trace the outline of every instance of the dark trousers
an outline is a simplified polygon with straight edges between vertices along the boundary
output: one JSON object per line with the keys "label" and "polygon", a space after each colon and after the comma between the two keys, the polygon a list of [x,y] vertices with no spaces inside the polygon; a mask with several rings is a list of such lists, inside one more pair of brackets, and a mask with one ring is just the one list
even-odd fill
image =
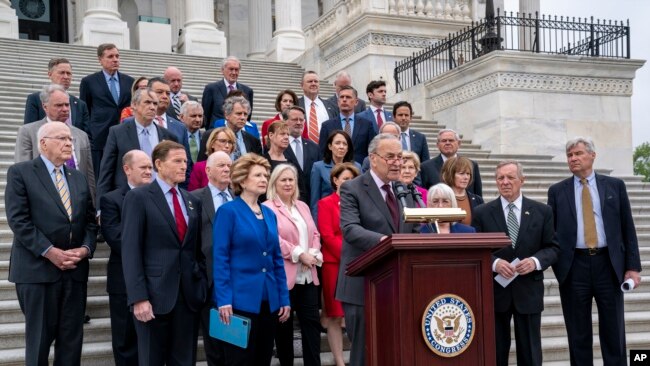
{"label": "dark trousers", "polygon": [[571,269],[566,279],[560,286],[560,291],[563,313],[568,336],[571,366],[593,365],[592,299],[595,298],[599,317],[599,333],[603,364],[610,366],[627,366],[623,294],[620,289],[620,284],[612,267],[607,251],[600,255],[590,256],[575,254]]}
{"label": "dark trousers", "polygon": [[93,165],[94,172],[95,176],[95,181],[98,182],[99,178],[100,170],[100,166],[103,155],[103,145],[101,149],[93,149],[91,150],[91,154]]}
{"label": "dark trousers", "polygon": [[510,321],[514,316],[515,338],[516,344],[517,366],[542,366],[541,333],[541,313],[527,314],[518,314],[512,305],[507,312],[495,312],[495,323],[497,366],[507,366],[511,343],[511,334]]}
{"label": "dark trousers", "polygon": [[[221,366],[225,365],[222,346],[221,342],[209,335],[210,319],[210,311],[214,306],[211,296],[201,310],[201,329],[207,364],[210,366]],[[209,295],[213,293],[212,287],[209,292]]]}
{"label": "dark trousers", "polygon": [[349,366],[365,366],[365,319],[364,306],[342,302],[345,315],[345,321],[348,337],[351,343],[350,357]]}
{"label": "dark trousers", "polygon": [[48,358],[52,342],[56,340],[54,348],[54,366],[71,366],[80,365],[83,336],[83,330],[87,293],[87,283],[74,281],[69,273],[63,272],[61,279],[52,283],[42,283],[32,284],[16,283],[16,290],[19,303],[22,311],[25,316],[25,366],[48,366]]}
{"label": "dark trousers", "polygon": [[251,322],[248,345],[246,349],[221,341],[220,342],[224,350],[225,364],[228,366],[269,366],[271,361],[273,350],[273,341],[278,321],[277,312],[271,313],[268,302],[262,302],[261,309],[259,314],[244,312],[235,309],[233,313],[249,318]]}
{"label": "dark trousers", "polygon": [[181,291],[180,290],[175,306],[169,314],[154,314],[155,318],[148,322],[141,322],[134,318],[135,327],[138,338],[138,352],[139,364],[145,366],[186,366],[195,364],[199,323],[199,314],[191,311],[187,306]]}
{"label": "dark trousers", "polygon": [[134,322],[134,318],[128,307],[126,294],[116,293],[109,293],[109,302],[113,353],[116,366],[138,366],[137,339]]}
{"label": "dark trousers", "polygon": [[279,361],[282,366],[289,366],[293,365],[294,356],[293,347],[293,316],[294,310],[297,315],[301,331],[301,338],[304,366],[320,366],[320,334],[319,297],[318,287],[312,283],[303,285],[295,285],[290,291],[290,298],[292,310],[292,315],[289,320],[283,323],[279,323],[275,339],[278,357]]}

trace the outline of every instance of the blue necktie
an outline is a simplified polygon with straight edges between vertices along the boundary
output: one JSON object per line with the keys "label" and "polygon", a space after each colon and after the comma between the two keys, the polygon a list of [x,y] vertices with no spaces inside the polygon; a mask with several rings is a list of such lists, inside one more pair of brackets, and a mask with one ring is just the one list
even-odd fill
{"label": "blue necktie", "polygon": [[408,151],[407,136],[408,135],[404,132],[402,132],[401,135],[402,148],[404,151]]}
{"label": "blue necktie", "polygon": [[114,76],[111,76],[109,80],[110,92],[116,104],[118,103],[119,98],[116,85],[116,80]]}
{"label": "blue necktie", "polygon": [[152,147],[151,143],[149,139],[149,134],[150,136],[148,129],[144,128],[140,134],[140,146],[141,150],[145,152],[148,156],[151,156],[152,152]]}

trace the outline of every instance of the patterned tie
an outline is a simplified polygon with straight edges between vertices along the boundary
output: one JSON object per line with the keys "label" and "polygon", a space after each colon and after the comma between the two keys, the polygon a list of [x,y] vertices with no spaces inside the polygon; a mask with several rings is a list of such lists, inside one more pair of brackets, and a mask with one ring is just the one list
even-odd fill
{"label": "patterned tie", "polygon": [[229,200],[227,193],[223,191],[222,191],[217,195],[219,195],[222,201],[221,205],[222,204],[224,204],[228,202]]}
{"label": "patterned tie", "polygon": [[407,140],[408,137],[406,133],[404,132],[401,133],[401,138],[402,148],[404,151],[408,151],[408,147]]}
{"label": "patterned tie", "polygon": [[591,249],[597,247],[598,240],[596,228],[595,218],[591,196],[589,186],[587,180],[583,178],[580,181],[582,185],[582,211],[583,215],[584,237],[586,247]]}
{"label": "patterned tie", "polygon": [[118,103],[119,97],[116,84],[116,80],[115,76],[111,76],[109,79],[109,82],[110,92],[116,104]]}
{"label": "patterned tie", "polygon": [[315,102],[312,102],[310,107],[309,118],[309,122],[308,131],[309,139],[318,144],[319,138],[318,119],[317,115],[316,106]]}
{"label": "patterned tie", "polygon": [[187,224],[183,215],[182,209],[178,198],[176,188],[171,187],[170,192],[172,195],[173,202],[174,214],[178,235],[181,243],[183,243],[187,229]]}
{"label": "patterned tie", "polygon": [[299,164],[301,169],[304,169],[303,162],[303,153],[301,141],[299,139],[295,139],[294,141],[295,145],[295,155],[297,160]]}
{"label": "patterned tie", "polygon": [[197,161],[198,153],[198,145],[196,141],[196,132],[190,134],[189,145],[190,152],[193,163]]}
{"label": "patterned tie", "polygon": [[56,187],[64,207],[68,215],[69,219],[71,219],[72,211],[69,192],[67,188],[63,179],[63,175],[60,167],[55,167],[54,170],[55,175]]}
{"label": "patterned tie", "polygon": [[350,118],[343,118],[344,122],[344,130],[351,138],[352,134],[352,130],[350,120]]}
{"label": "patterned tie", "polygon": [[383,123],[382,113],[382,109],[378,109],[376,110],[377,118],[376,117],[378,128],[382,128],[381,127]]}
{"label": "patterned tie", "polygon": [[180,115],[181,107],[181,103],[178,94],[172,98],[172,105],[175,112],[176,116],[179,116]]}
{"label": "patterned tie", "polygon": [[234,85],[230,84],[229,86],[228,84],[228,91],[231,92],[235,90],[235,89]]}
{"label": "patterned tie", "polygon": [[399,210],[397,202],[389,184],[385,184],[381,187],[386,193],[386,202],[395,227],[397,230],[399,227]]}
{"label": "patterned tie", "polygon": [[139,135],[139,141],[141,150],[145,152],[147,155],[151,157],[152,151],[152,146],[149,138],[150,134],[148,129],[144,128],[140,134]]}
{"label": "patterned tie", "polygon": [[507,222],[508,234],[512,242],[513,249],[517,240],[518,235],[519,225],[517,218],[515,214],[514,209],[516,207],[514,203],[509,203],[507,207],[509,209],[507,218]]}

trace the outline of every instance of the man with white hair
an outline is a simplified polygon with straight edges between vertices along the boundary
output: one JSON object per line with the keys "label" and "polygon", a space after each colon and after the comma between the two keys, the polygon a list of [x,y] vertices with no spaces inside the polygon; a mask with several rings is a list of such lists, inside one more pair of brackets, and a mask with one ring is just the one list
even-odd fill
{"label": "man with white hair", "polygon": [[[332,105],[338,107],[338,95],[340,91],[342,86],[352,86],[352,80],[350,74],[345,70],[341,70],[336,74],[335,79],[333,84],[335,88],[335,94],[326,101]],[[355,113],[360,113],[366,110],[366,105],[365,101],[359,98],[354,110]]]}
{"label": "man with white hair", "polygon": [[190,156],[192,164],[196,164],[201,145],[201,139],[202,135],[200,130],[202,126],[204,117],[203,108],[199,102],[190,100],[181,105],[179,117],[185,126],[187,130],[188,141]]}
{"label": "man with white hair", "polygon": [[224,119],[224,113],[222,107],[225,100],[230,92],[236,90],[240,90],[244,93],[245,97],[250,105],[251,110],[248,116],[248,121],[250,121],[253,107],[253,90],[249,87],[238,81],[241,65],[240,60],[233,56],[226,57],[222,64],[221,71],[223,76],[222,80],[206,85],[203,92],[202,100],[202,104],[204,111],[204,128],[209,129],[215,120]]}

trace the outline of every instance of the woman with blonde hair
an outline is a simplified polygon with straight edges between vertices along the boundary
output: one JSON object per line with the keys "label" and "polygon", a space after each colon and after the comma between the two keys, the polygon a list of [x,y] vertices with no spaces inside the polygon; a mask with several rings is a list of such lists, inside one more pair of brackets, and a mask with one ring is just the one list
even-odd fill
{"label": "woman with blonde hair", "polygon": [[[225,127],[222,127],[213,129],[206,143],[206,152],[208,156],[217,151],[222,151],[230,155],[234,151],[236,140],[235,134],[229,129]],[[207,160],[195,162],[190,176],[188,187],[188,191],[191,191],[202,188],[207,186],[209,181],[206,170]]]}
{"label": "woman with blonde hair", "polygon": [[[410,151],[402,151],[402,162],[400,176],[400,181],[404,184],[408,186],[412,185],[420,194],[422,198],[425,207],[427,203],[427,190],[413,183],[418,174],[420,170],[420,161],[418,155]],[[416,205],[420,206],[416,201]]]}

